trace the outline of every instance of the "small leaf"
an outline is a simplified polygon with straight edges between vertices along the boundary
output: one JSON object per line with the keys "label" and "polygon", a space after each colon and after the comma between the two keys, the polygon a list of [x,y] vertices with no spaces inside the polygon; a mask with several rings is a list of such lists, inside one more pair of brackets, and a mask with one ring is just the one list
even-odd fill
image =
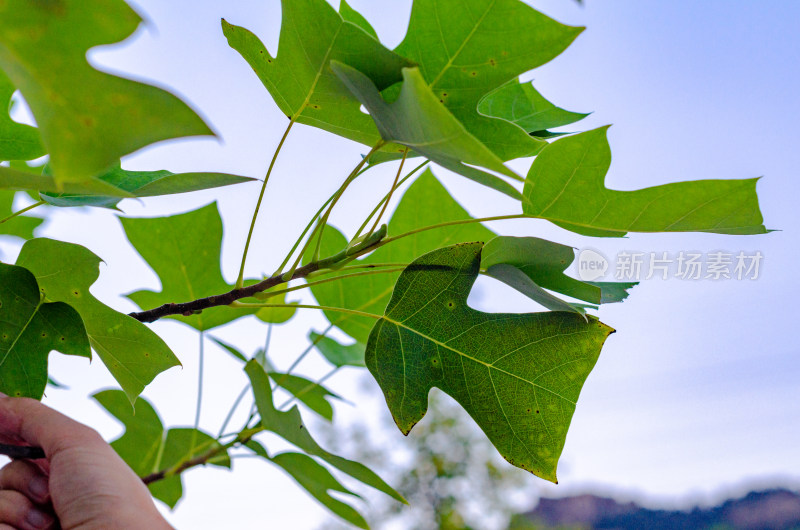
{"label": "small leaf", "polygon": [[15,88],[6,75],[0,69],[0,161],[21,160],[31,160],[43,156],[45,152],[37,128],[19,123],[12,119],[9,112]]}
{"label": "small leaf", "polygon": [[[115,167],[95,179],[107,183],[122,191],[138,197],[148,197],[183,193],[247,182],[256,180],[255,179],[222,173],[187,173],[175,174],[165,170],[157,171],[131,171],[122,169],[118,162]],[[45,192],[40,194],[43,201],[54,206],[65,207],[91,206],[111,208],[115,208],[121,199],[118,195],[110,196]]]}
{"label": "small leaf", "polygon": [[611,163],[611,153],[606,136],[607,126],[555,141],[537,156],[528,174],[524,190],[523,212],[528,215],[547,219],[561,227],[581,234],[602,237],[620,237],[629,232],[675,232],[690,231],[729,234],[755,234],[766,233],[755,190],[757,179],[727,180],[703,180],[668,184],[632,191],[619,191],[606,188],[603,181]]}
{"label": "small leaf", "polygon": [[[124,425],[125,431],[122,436],[110,443],[112,447],[133,470],[136,474],[142,477],[161,470],[171,468],[186,459],[212,449],[217,449],[221,447],[217,441],[206,433],[195,429],[181,428],[164,429],[163,423],[150,403],[145,398],[139,398],[132,409],[124,393],[117,390],[105,390],[92,395],[95,400]],[[170,476],[148,485],[152,495],[173,509],[183,494],[181,474]],[[225,451],[222,458],[209,462],[214,465],[230,468],[230,459]]]}
{"label": "small leaf", "polygon": [[130,193],[98,180],[91,180],[73,183],[57,183],[52,175],[43,175],[37,168],[21,169],[17,167],[8,167],[0,166],[0,189],[27,190],[61,193],[70,193],[88,195],[100,195],[124,198],[136,197]]}
{"label": "small leaf", "polygon": [[530,134],[541,135],[541,131],[570,124],[585,118],[588,114],[570,112],[558,107],[543,97],[535,88],[531,82],[522,83],[515,79],[488,94],[481,100],[478,106],[478,112],[491,117],[500,118],[511,122],[521,127]]}
{"label": "small leaf", "polygon": [[[264,322],[275,324],[283,323],[289,320],[293,317],[297,310],[295,306],[298,302],[291,302],[285,307],[263,307],[257,310],[255,314],[256,318]],[[263,299],[265,303],[276,304],[286,304],[286,298],[287,292],[282,294]],[[262,300],[262,293],[258,293],[252,298]]]}
{"label": "small leaf", "polygon": [[275,433],[310,455],[317,456],[329,464],[358,480],[392,497],[401,502],[405,502],[402,496],[393,489],[373,472],[363,465],[332,454],[321,448],[311,436],[303,422],[299,411],[296,405],[284,412],[277,410],[274,404],[268,376],[261,365],[254,360],[250,360],[244,368],[250,380],[262,425],[265,429]]}
{"label": "small leaf", "polygon": [[581,388],[598,358],[605,339],[613,330],[592,317],[588,322],[573,313],[555,312],[520,314],[493,314],[477,311],[467,306],[467,298],[479,271],[482,243],[469,243],[438,249],[419,258],[405,269],[398,280],[384,317],[375,324],[367,344],[366,364],[381,387],[396,423],[405,435],[426,414],[429,390],[435,386],[452,396],[472,416],[504,458],[514,465],[551,481],[556,482],[556,468]]}
{"label": "small leaf", "polygon": [[295,481],[324,506],[332,512],[357,527],[367,529],[368,525],[365,520],[352,506],[330,496],[328,491],[334,491],[359,497],[359,496],[346,488],[323,466],[307,455],[293,452],[284,452],[272,458],[273,462],[285,470]]}
{"label": "small leaf", "polygon": [[584,282],[571,277],[564,273],[574,259],[574,248],[534,237],[519,237],[499,236],[486,242],[482,252],[481,268],[497,271],[496,266],[502,265],[514,267],[523,273],[536,285],[575,298],[595,304],[619,302],[628,297],[628,290],[635,286],[638,282]]}
{"label": "small leaf", "polygon": [[133,34],[142,19],[123,0],[62,0],[50,3],[0,2],[0,67],[24,96],[38,125],[40,135],[49,155],[56,183],[86,181],[108,169],[123,156],[155,142],[178,137],[213,134],[203,120],[178,98],[161,89],[98,71],[89,65],[85,56],[90,48],[119,42]]}
{"label": "small leaf", "polygon": [[479,166],[518,179],[515,173],[503,165],[503,161],[470,133],[433,93],[423,78],[418,68],[403,68],[403,86],[396,100],[389,104],[383,99],[378,89],[368,76],[356,69],[336,61],[331,61],[331,68],[347,86],[369,112],[385,141],[404,145],[442,166],[481,184],[515,198],[520,198],[519,191],[503,179],[471,166]]}
{"label": "small leaf", "polygon": [[[13,236],[25,239],[29,239],[33,238],[33,230],[43,223],[43,219],[29,216],[21,214],[0,224],[0,236]],[[0,219],[5,219],[13,213],[12,209],[15,196],[15,191],[0,190]]]}
{"label": "small leaf", "polygon": [[359,103],[329,68],[329,61],[336,60],[349,64],[365,72],[382,89],[401,80],[400,69],[413,63],[383,47],[377,40],[358,25],[346,21],[325,0],[292,0],[281,2],[282,12],[281,30],[277,57],[273,57],[258,38],[248,30],[222,21],[222,28],[230,46],[239,52],[256,73],[285,116],[300,123],[311,125],[370,146],[374,145],[380,138],[371,118],[359,110]]}
{"label": "small leaf", "polygon": [[309,332],[309,339],[325,358],[333,365],[337,367],[350,366],[365,367],[365,344],[356,342],[350,345],[344,345],[332,338],[327,336],[321,335],[313,331]]}
{"label": "small leaf", "polygon": [[276,384],[294,396],[311,410],[318,414],[327,420],[332,422],[334,411],[332,406],[327,398],[332,397],[332,398],[341,399],[341,397],[317,383],[306,378],[290,374],[274,372],[269,372],[269,376],[274,380]]}
{"label": "small leaf", "polygon": [[581,315],[585,314],[583,306],[574,306],[549,293],[538,285],[528,276],[519,269],[513,266],[505,264],[498,264],[489,267],[486,272],[487,275],[496,279],[510,286],[538,303],[544,307],[552,311],[564,311],[577,313]]}
{"label": "small leaf", "polygon": [[91,294],[90,287],[98,279],[100,259],[89,250],[79,245],[41,238],[28,241],[22,248],[16,264],[26,267],[36,276],[40,288],[48,300],[67,303],[78,312],[85,326],[92,347],[128,396],[131,403],[158,374],[169,368],[181,364],[163,340],[142,323],[103,304]]}
{"label": "small leaf", "polygon": [[[167,303],[179,303],[225,293],[235,288],[223,279],[220,267],[222,236],[222,222],[216,203],[212,203],[204,207],[182,214],[165,217],[147,218],[121,218],[124,230],[131,243],[159,277],[162,287],[160,292],[141,290],[125,295],[143,309],[151,309]],[[206,309],[195,315],[172,315],[168,317],[181,321],[198,330],[208,330],[244,316],[255,313],[258,309],[234,308],[226,306],[219,306]]]}
{"label": "small leaf", "polygon": [[40,288],[33,274],[23,267],[0,263],[0,392],[13,396],[21,396],[41,399],[48,380],[47,372],[48,356],[53,349],[68,355],[91,357],[89,342],[83,322],[75,309],[62,302],[47,303],[41,295]]}
{"label": "small leaf", "polygon": [[211,340],[235,358],[245,363],[248,361],[248,358],[241,352],[237,349],[231,345],[220,340],[214,337],[209,337]]}
{"label": "small leaf", "polygon": [[520,0],[414,0],[407,34],[395,51],[417,62],[424,78],[430,89],[465,127],[473,135],[503,161],[533,155],[547,144],[528,135],[524,129],[515,123],[482,114],[477,107],[483,97],[524,73],[550,61],[570,45],[583,28],[565,26],[535,10]]}

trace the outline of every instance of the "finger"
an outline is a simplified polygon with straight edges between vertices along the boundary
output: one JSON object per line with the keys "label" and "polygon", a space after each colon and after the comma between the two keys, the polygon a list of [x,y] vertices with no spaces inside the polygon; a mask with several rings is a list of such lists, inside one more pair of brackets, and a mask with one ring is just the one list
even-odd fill
{"label": "finger", "polygon": [[29,499],[19,492],[11,490],[0,490],[0,523],[9,525],[20,530],[39,530],[52,527],[54,523],[54,518],[50,515],[37,508]]}
{"label": "finger", "polygon": [[23,440],[29,444],[41,447],[50,460],[58,452],[71,447],[80,446],[86,447],[105,445],[101,437],[92,429],[30,398],[16,398],[0,397],[0,435]]}
{"label": "finger", "polygon": [[49,493],[48,480],[38,467],[29,462],[21,460],[16,460],[0,469],[0,490],[15,490],[26,495],[33,501],[40,504],[46,503],[49,498]]}

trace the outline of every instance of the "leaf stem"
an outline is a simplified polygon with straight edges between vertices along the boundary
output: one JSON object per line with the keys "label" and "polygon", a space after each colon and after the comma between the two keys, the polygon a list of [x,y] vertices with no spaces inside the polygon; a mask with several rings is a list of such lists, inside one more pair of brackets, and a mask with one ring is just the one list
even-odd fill
{"label": "leaf stem", "polygon": [[[353,239],[354,240],[359,236],[366,227],[370,220],[384,204],[388,202],[392,189],[378,203],[364,221],[357,231]],[[396,187],[398,188],[417,172],[419,170],[430,162],[426,160],[420,164],[406,175],[398,182]]]}
{"label": "leaf stem", "polygon": [[335,326],[331,323],[321,334],[311,342],[308,346],[293,362],[281,378],[274,383],[272,389],[273,393],[281,383],[282,384],[292,372],[308,354],[327,334]]}
{"label": "leaf stem", "polygon": [[480,223],[501,220],[524,218],[530,218],[531,216],[524,214],[508,214],[510,215],[495,216],[480,218],[474,218],[450,221],[419,228],[391,237],[384,238],[377,246],[383,246],[396,240],[416,234],[425,231],[450,226],[475,223]]}
{"label": "leaf stem", "polygon": [[196,407],[196,412],[194,426],[194,430],[192,434],[192,441],[189,453],[193,455],[194,453],[196,438],[196,434],[199,428],[202,407],[204,372],[204,339],[205,337],[204,330],[201,330],[199,334],[199,354],[198,377],[198,381]]}
{"label": "leaf stem", "polygon": [[232,418],[235,412],[238,408],[242,400],[246,395],[250,388],[249,384],[244,386],[244,387],[235,400],[224,420],[218,434],[217,439],[221,438]]}
{"label": "leaf stem", "polygon": [[243,285],[244,270],[249,247],[260,208],[271,173],[284,143],[295,121],[294,117],[292,118],[282,136],[272,158],[264,179],[252,218],[244,249],[239,272],[235,286],[240,289]]}
{"label": "leaf stem", "polygon": [[23,208],[0,220],[0,225],[16,217],[37,207],[45,204],[45,201],[42,200]]}
{"label": "leaf stem", "polygon": [[403,156],[394,180],[386,198],[383,202],[383,206],[380,212],[375,219],[373,225],[367,235],[367,237],[376,230],[381,219],[384,214],[394,192],[397,188],[401,173],[409,151],[408,147],[406,147],[403,152]]}

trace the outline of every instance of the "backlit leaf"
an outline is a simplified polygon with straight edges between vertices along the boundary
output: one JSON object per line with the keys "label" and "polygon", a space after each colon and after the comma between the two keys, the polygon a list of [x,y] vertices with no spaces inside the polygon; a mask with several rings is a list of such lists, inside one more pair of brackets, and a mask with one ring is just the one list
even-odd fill
{"label": "backlit leaf", "polygon": [[169,368],[181,364],[162,339],[146,326],[138,321],[103,304],[91,294],[90,287],[98,279],[100,258],[87,249],[79,245],[42,238],[27,241],[21,250],[17,263],[31,271],[36,277],[40,288],[48,300],[67,303],[77,311],[84,323],[91,345],[132,402],[158,374]]}
{"label": "backlit leaf", "polygon": [[181,100],[162,89],[98,71],[89,65],[85,56],[90,48],[119,42],[130,36],[140,24],[141,18],[123,0],[61,0],[57,2],[1,2],[0,8],[0,67],[24,96],[38,125],[40,135],[49,155],[57,183],[85,181],[105,171],[123,156],[155,142],[178,137],[213,134],[207,125]]}
{"label": "backlit leaf", "polygon": [[71,193],[87,195],[101,195],[125,198],[131,198],[136,196],[128,192],[120,189],[100,180],[89,180],[82,182],[57,183],[53,176],[42,174],[39,170],[35,171],[31,169],[21,169],[17,167],[8,167],[0,166],[0,189],[41,191],[61,193]]}
{"label": "backlit leaf", "polygon": [[[96,179],[137,197],[147,197],[182,193],[236,184],[256,180],[251,178],[221,173],[185,173],[175,174],[165,170],[157,171],[136,171],[124,170],[118,163],[114,168],[104,173]],[[115,208],[121,199],[118,195],[110,196],[63,193],[45,192],[41,194],[42,200],[52,205],[62,207],[93,206],[111,208]]]}
{"label": "backlit leaf", "polygon": [[250,360],[244,368],[250,380],[259,414],[261,418],[261,423],[265,429],[275,433],[310,455],[316,456],[334,467],[360,481],[400,501],[405,502],[402,496],[393,489],[373,472],[363,465],[332,454],[321,448],[311,436],[307,428],[304,424],[298,408],[294,406],[286,412],[280,411],[274,406],[272,393],[268,376],[263,367],[256,360]]}
{"label": "backlit leaf", "polygon": [[437,386],[462,405],[483,430],[504,458],[514,465],[556,483],[556,468],[581,388],[598,358],[604,341],[613,330],[592,317],[588,322],[574,313],[554,312],[519,314],[482,313],[467,306],[467,299],[480,267],[482,243],[469,243],[435,250],[414,261],[400,276],[384,317],[375,324],[367,344],[366,358],[367,366],[380,385],[398,427],[406,434],[425,415],[429,390]]}
{"label": "backlit leaf", "polygon": [[294,396],[307,407],[327,420],[332,422],[334,412],[333,407],[327,398],[332,398],[341,399],[341,397],[319,384],[306,378],[290,374],[274,372],[269,372],[269,376],[282,388]]}
{"label": "backlit leaf", "polygon": [[321,335],[313,331],[309,332],[309,339],[325,358],[332,364],[337,367],[350,366],[365,367],[365,345],[357,342],[350,345],[344,345],[330,337]]}
{"label": "backlit leaf", "polygon": [[574,248],[534,237],[519,237],[499,236],[486,242],[482,252],[481,267],[490,271],[494,268],[502,265],[516,268],[540,287],[595,304],[619,302],[627,298],[629,289],[635,286],[638,282],[584,282],[571,277],[564,273],[574,260]]}
{"label": "backlit leaf", "polygon": [[500,158],[504,160],[533,155],[547,144],[532,137],[520,126],[505,120],[483,115],[478,110],[478,104],[484,96],[520,75],[549,61],[565,50],[583,29],[560,24],[518,0],[414,0],[407,34],[396,52],[418,63],[422,76],[432,91],[464,126],[473,135]]}
{"label": "backlit leaf", "polygon": [[531,82],[521,83],[516,80],[504,85],[485,96],[478,105],[478,112],[485,115],[506,120],[516,124],[530,134],[547,137],[547,129],[558,127],[571,124],[584,118],[589,115],[567,111],[558,107],[546,99],[536,90]]}
{"label": "backlit leaf", "polygon": [[406,146],[436,163],[479,183],[516,198],[521,198],[519,191],[503,179],[471,166],[479,166],[515,178],[515,173],[503,165],[502,160],[465,129],[463,125],[439,100],[427,85],[418,68],[404,68],[402,88],[396,100],[390,103],[384,100],[378,89],[368,76],[356,69],[333,60],[330,66],[369,112],[384,140]]}
{"label": "backlit leaf", "polygon": [[[124,230],[131,243],[159,277],[162,285],[162,291],[141,290],[126,295],[145,311],[167,303],[182,303],[209,296],[223,294],[235,288],[223,279],[220,267],[222,236],[222,221],[216,203],[182,214],[165,217],[147,218],[121,218]],[[257,309],[233,308],[226,306],[218,306],[207,309],[196,315],[173,315],[169,317],[185,323],[198,330],[208,330],[241,317],[255,313]]]}
{"label": "backlit leaf", "polygon": [[329,495],[328,491],[334,491],[358,497],[359,496],[346,488],[323,466],[307,455],[293,452],[285,452],[277,455],[270,460],[285,470],[302,487],[330,511],[357,527],[367,529],[368,525],[362,516],[351,506]]}
{"label": "backlit leaf", "polygon": [[[151,473],[170,468],[191,457],[220,447],[219,443],[208,434],[195,429],[185,428],[172,428],[166,431],[156,411],[146,399],[139,398],[132,409],[124,393],[117,390],[105,390],[91,396],[125,426],[125,433],[110,444],[137,475],[143,477]],[[170,476],[148,485],[152,495],[173,509],[183,494],[181,474]],[[230,461],[227,452],[223,452],[221,458],[208,462],[214,465],[230,468]]]}
{"label": "backlit leaf", "polygon": [[238,51],[253,69],[284,114],[300,123],[314,126],[370,146],[380,139],[371,118],[359,110],[360,104],[328,67],[331,60],[341,61],[363,71],[382,89],[401,80],[400,69],[412,63],[382,46],[377,40],[358,25],[346,21],[325,0],[291,0],[281,2],[282,12],[281,30],[277,57],[273,57],[258,38],[246,29],[222,21],[223,31],[231,47]]}
{"label": "backlit leaf", "polygon": [[15,87],[4,73],[0,69],[0,161],[19,160],[30,160],[40,157],[46,153],[36,128],[28,125],[15,122],[9,114],[12,96],[15,91]]}
{"label": "backlit leaf", "polygon": [[[29,216],[21,214],[0,224],[0,236],[15,236],[24,239],[31,239],[33,236],[33,230],[43,223],[43,219]],[[12,208],[15,196],[15,191],[0,190],[0,219],[4,219],[13,213]]]}
{"label": "backlit leaf", "polygon": [[606,136],[607,126],[558,140],[549,145],[535,160],[528,174],[524,190],[523,212],[531,216],[547,219],[564,228],[584,235],[608,237],[619,237],[628,232],[677,232],[688,231],[730,234],[755,234],[766,233],[755,190],[757,179],[727,180],[703,180],[668,184],[632,191],[619,191],[606,188],[603,181],[611,163],[611,153]]}
{"label": "backlit leaf", "polygon": [[48,380],[47,371],[49,351],[56,350],[64,354],[91,357],[89,342],[83,322],[75,309],[62,302],[48,302],[43,299],[36,279],[30,271],[23,267],[0,263],[0,392],[13,396],[21,396],[41,399]]}

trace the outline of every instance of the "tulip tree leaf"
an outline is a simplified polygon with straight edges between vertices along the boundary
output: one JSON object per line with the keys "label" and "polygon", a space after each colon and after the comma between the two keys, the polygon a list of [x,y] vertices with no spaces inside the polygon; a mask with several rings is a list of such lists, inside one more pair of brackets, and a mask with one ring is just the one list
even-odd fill
{"label": "tulip tree leaf", "polygon": [[555,141],[539,154],[532,165],[526,180],[524,191],[523,212],[528,215],[547,219],[564,228],[585,235],[611,237],[619,237],[628,232],[677,232],[688,231],[730,234],[757,234],[766,233],[755,190],[757,179],[725,180],[704,180],[673,183],[632,191],[619,191],[606,188],[603,181],[611,163],[611,153],[606,136],[607,126]]}
{"label": "tulip tree leaf", "polygon": [[[31,239],[33,236],[33,230],[43,223],[43,219],[29,216],[21,214],[0,224],[0,236],[15,236],[24,239]],[[0,219],[4,219],[13,213],[12,207],[15,196],[15,191],[0,190]]]}
{"label": "tulip tree leaf", "polygon": [[473,135],[503,160],[535,155],[546,143],[529,136],[523,128],[507,120],[484,115],[478,111],[479,102],[486,95],[522,74],[551,60],[569,46],[583,29],[563,25],[540,13],[519,0],[414,0],[407,34],[396,52],[418,63],[422,75],[432,91],[464,126]]}
{"label": "tulip tree leaf", "polygon": [[356,342],[350,345],[344,345],[330,337],[311,331],[308,338],[321,354],[333,365],[337,367],[350,366],[365,367],[365,344]]}
{"label": "tulip tree leaf", "polygon": [[346,63],[366,73],[379,87],[384,88],[401,80],[400,69],[413,63],[387,49],[358,25],[345,20],[325,0],[282,0],[282,21],[277,57],[273,57],[258,38],[246,29],[222,21],[222,28],[230,46],[240,53],[253,69],[283,113],[291,119],[304,124],[311,125],[367,145],[374,145],[380,138],[371,118],[359,110],[360,105],[343,84],[329,69],[329,61],[334,60]]}
{"label": "tulip tree leaf", "polygon": [[341,397],[327,389],[323,386],[306,378],[290,374],[274,372],[269,372],[269,376],[274,380],[276,384],[294,396],[299,401],[316,413],[328,421],[333,421],[334,410],[327,398],[332,398],[341,399]]}
{"label": "tulip tree leaf", "polygon": [[[133,171],[122,169],[118,162],[115,167],[98,177],[97,180],[109,184],[114,187],[137,197],[147,197],[183,193],[247,182],[256,180],[251,178],[221,173],[208,173],[196,172],[175,174],[165,170],[157,171]],[[104,196],[68,193],[43,192],[41,196],[42,200],[54,206],[65,207],[92,206],[98,207],[115,208],[121,199],[119,196]]]}
{"label": "tulip tree leaf", "polygon": [[426,83],[418,68],[403,68],[403,85],[396,100],[390,103],[383,99],[378,89],[368,76],[356,69],[342,63],[331,61],[331,68],[347,86],[369,112],[384,140],[406,146],[432,161],[463,176],[517,199],[521,198],[519,191],[500,177],[473,167],[478,166],[515,178],[520,178],[504,165],[502,160],[468,131],[464,126],[437,98]]}
{"label": "tulip tree leaf", "polygon": [[256,360],[250,360],[245,367],[245,371],[250,380],[259,414],[261,418],[261,425],[266,429],[282,437],[308,454],[319,458],[334,467],[356,479],[400,501],[405,502],[402,496],[398,493],[373,472],[363,465],[332,454],[321,448],[311,436],[307,428],[304,424],[298,408],[294,406],[286,412],[280,411],[274,406],[272,393],[268,376],[263,367]]}
{"label": "tulip tree leaf", "polygon": [[[142,309],[151,309],[167,303],[179,303],[225,293],[233,289],[233,285],[227,283],[222,276],[220,265],[222,237],[222,221],[215,202],[199,209],[182,214],[165,217],[149,218],[127,218],[121,219],[127,237],[142,257],[152,268],[161,280],[162,288],[160,292],[141,290],[126,295]],[[257,308],[233,308],[226,306],[210,307],[196,315],[173,315],[169,317],[185,323],[198,330],[208,330],[236,319],[257,312]]]}
{"label": "tulip tree leaf", "polygon": [[345,0],[340,0],[339,13],[344,20],[353,24],[359,27],[371,36],[376,40],[379,40],[377,33],[370,23],[357,11],[350,6]]}
{"label": "tulip tree leaf", "polygon": [[[469,219],[470,215],[455,201],[430,170],[425,170],[406,191],[388,223],[389,234],[397,235],[423,226],[458,220]],[[311,286],[312,293],[321,305],[347,308],[379,315],[383,314],[399,274],[395,272],[368,275]],[[442,246],[460,242],[487,241],[496,235],[479,223],[467,223],[419,232],[382,247],[356,263],[363,264],[391,263],[406,265],[424,253]],[[326,315],[329,321],[359,342],[365,345],[374,324],[374,319],[328,311]],[[322,244],[322,255],[332,255],[346,246],[347,242],[343,235],[331,227],[327,227]]]}
{"label": "tulip tree leaf", "polygon": [[367,529],[368,525],[362,515],[351,506],[331,496],[328,491],[334,491],[358,497],[359,496],[346,488],[323,466],[307,455],[294,452],[285,452],[277,455],[271,459],[274,463],[284,469],[295,481],[324,506],[341,518],[359,528]]}
{"label": "tulip tree leaf", "polygon": [[534,237],[519,237],[499,236],[486,242],[482,252],[481,267],[490,271],[495,267],[502,265],[516,268],[538,286],[594,304],[619,302],[627,298],[629,289],[635,286],[638,282],[584,282],[563,274],[574,260],[574,248]]}
{"label": "tulip tree leaf", "polygon": [[0,69],[0,161],[19,160],[31,160],[43,156],[45,151],[40,139],[38,130],[34,127],[14,121],[9,114],[15,88],[6,75]]}
{"label": "tulip tree leaf", "polygon": [[556,482],[556,468],[581,388],[597,360],[604,341],[613,330],[592,317],[588,322],[573,313],[555,312],[520,314],[494,314],[479,312],[467,306],[467,299],[480,267],[482,243],[468,243],[438,249],[421,257],[408,266],[400,276],[384,316],[375,325],[367,342],[366,360],[368,368],[381,387],[396,423],[405,435],[426,414],[428,393],[435,386],[452,396],[474,419],[506,460],[545,479]]}
{"label": "tulip tree leaf", "polygon": [[89,195],[100,195],[124,198],[131,198],[136,196],[100,180],[90,180],[82,182],[57,183],[53,175],[46,175],[30,169],[21,169],[17,167],[8,167],[0,166],[0,189],[26,190]]}
{"label": "tulip tree leaf", "polygon": [[[176,465],[186,459],[212,449],[217,449],[221,446],[213,437],[199,430],[187,428],[177,428],[165,429],[159,416],[150,403],[145,398],[139,398],[132,409],[124,393],[117,390],[105,390],[92,395],[94,399],[125,426],[124,434],[110,444],[138,476],[144,476]],[[152,495],[173,509],[183,494],[181,474],[167,477],[147,485]],[[230,460],[226,452],[222,452],[221,458],[208,461],[214,465],[230,468]]]}
{"label": "tulip tree leaf", "polygon": [[53,349],[65,354],[91,358],[91,353],[85,328],[80,316],[73,308],[62,302],[45,302],[35,277],[27,268],[0,263],[0,391],[11,396],[21,396],[41,399],[48,380],[47,372],[48,356]]}
{"label": "tulip tree leaf", "polygon": [[101,72],[90,66],[86,58],[87,51],[96,46],[116,43],[130,36],[142,20],[123,0],[62,0],[58,2],[0,2],[0,67],[20,91],[29,105],[48,153],[57,183],[85,181],[105,171],[123,156],[155,142],[178,137],[213,134],[201,118],[177,97],[159,88]]}
{"label": "tulip tree leaf", "polygon": [[36,277],[40,288],[48,300],[67,303],[77,311],[84,323],[91,345],[132,402],[158,374],[169,368],[181,364],[163,340],[145,325],[127,315],[116,311],[94,298],[89,289],[98,278],[100,258],[87,249],[79,245],[42,238],[27,241],[22,248],[16,264],[28,268]]}
{"label": "tulip tree leaf", "polygon": [[502,86],[485,96],[478,105],[478,112],[485,115],[506,120],[516,124],[530,134],[547,136],[547,129],[564,126],[585,118],[588,114],[570,112],[558,107],[546,99],[536,90],[531,82],[521,83],[515,80]]}

